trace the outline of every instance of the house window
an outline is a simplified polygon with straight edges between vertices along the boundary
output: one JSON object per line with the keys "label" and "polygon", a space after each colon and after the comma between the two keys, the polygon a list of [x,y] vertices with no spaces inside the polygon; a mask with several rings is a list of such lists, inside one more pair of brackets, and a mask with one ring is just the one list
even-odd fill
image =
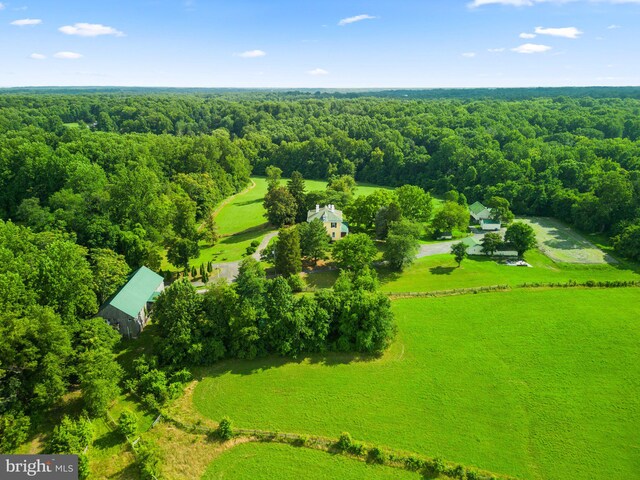
{"label": "house window", "polygon": [[337,228],[337,223],[335,222],[331,222],[331,228]]}
{"label": "house window", "polygon": [[332,232],[332,238],[335,238],[336,235],[335,232]]}

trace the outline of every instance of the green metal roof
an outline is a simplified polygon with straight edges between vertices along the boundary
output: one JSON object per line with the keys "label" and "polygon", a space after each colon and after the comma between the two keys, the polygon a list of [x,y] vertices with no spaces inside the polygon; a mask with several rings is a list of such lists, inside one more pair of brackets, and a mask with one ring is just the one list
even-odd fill
{"label": "green metal roof", "polygon": [[348,233],[349,231],[348,227],[346,223],[342,223],[341,226],[341,232]]}
{"label": "green metal roof", "polygon": [[482,204],[480,202],[476,201],[471,205],[469,207],[470,212],[477,215],[478,214],[487,208]]}
{"label": "green metal roof", "polygon": [[105,302],[105,305],[110,305],[120,310],[133,317],[137,316],[140,311],[146,306],[147,301],[154,297],[154,293],[163,281],[163,277],[144,266],[134,272],[130,277],[127,283],[113,296]]}
{"label": "green metal roof", "polygon": [[480,242],[473,237],[467,237],[462,240],[462,243],[468,246],[468,247],[472,247],[480,244]]}

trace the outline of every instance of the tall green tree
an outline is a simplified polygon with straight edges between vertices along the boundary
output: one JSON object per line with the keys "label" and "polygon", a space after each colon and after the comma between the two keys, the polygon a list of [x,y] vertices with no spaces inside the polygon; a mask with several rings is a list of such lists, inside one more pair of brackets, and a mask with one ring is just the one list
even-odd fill
{"label": "tall green tree", "polygon": [[126,283],[127,277],[130,271],[129,267],[125,260],[124,256],[118,254],[109,249],[92,249],[89,253],[89,258],[93,275],[93,290],[97,297],[99,305],[101,304],[119,288]]}
{"label": "tall green tree", "polygon": [[387,261],[392,268],[401,272],[414,261],[419,248],[419,237],[422,231],[422,225],[411,222],[407,220],[392,223],[384,246],[383,259]]}
{"label": "tall green tree", "polygon": [[287,184],[287,189],[296,202],[296,211],[295,222],[298,223],[305,222],[307,218],[306,197],[306,188],[304,179],[301,173],[297,171],[291,173],[291,177]]}
{"label": "tall green tree", "polygon": [[462,242],[458,242],[451,246],[451,252],[454,256],[454,258],[460,268],[461,263],[467,256],[467,245]]}
{"label": "tall green tree", "polygon": [[431,195],[418,186],[412,185],[405,185],[395,190],[398,199],[398,203],[404,217],[417,222],[427,222],[431,219],[432,211],[432,199]]}
{"label": "tall green tree", "polygon": [[297,204],[295,199],[285,187],[275,186],[269,190],[264,199],[263,205],[266,211],[265,216],[271,224],[277,227],[282,227],[286,225],[291,225],[295,223],[297,211]]}
{"label": "tall green tree", "polygon": [[302,268],[300,243],[300,239],[297,227],[284,228],[279,230],[277,246],[275,254],[275,269],[276,273],[283,276],[296,275],[301,272]]}
{"label": "tall green tree", "polygon": [[355,233],[347,236],[338,241],[333,245],[332,254],[333,258],[342,269],[354,270],[356,271],[361,270],[371,264],[377,253],[377,249],[369,236],[363,233]]}
{"label": "tall green tree", "polygon": [[167,251],[167,258],[170,263],[179,268],[186,269],[189,267],[189,259],[196,258],[199,254],[199,248],[197,243],[192,240],[183,238],[176,238],[169,247]]}
{"label": "tall green tree", "polygon": [[482,251],[488,255],[493,255],[504,243],[502,238],[500,234],[495,232],[490,232],[485,234],[481,241],[482,247]]}
{"label": "tall green tree", "polygon": [[525,252],[533,248],[537,245],[535,232],[531,226],[522,222],[515,222],[507,228],[504,239],[506,244],[507,243],[511,244],[515,249],[519,257],[522,257]]}
{"label": "tall green tree", "polygon": [[308,223],[305,222],[298,225],[301,252],[302,256],[311,260],[316,264],[320,259],[324,260],[328,258],[327,253],[330,247],[330,238],[322,221],[317,218]]}
{"label": "tall green tree", "polygon": [[456,230],[463,232],[467,230],[469,222],[469,212],[464,206],[451,202],[445,202],[442,208],[435,216],[432,223],[432,229],[436,232],[442,233],[445,232],[452,232]]}
{"label": "tall green tree", "polygon": [[203,355],[201,339],[199,328],[199,320],[202,314],[202,301],[195,289],[185,278],[175,282],[163,291],[156,301],[154,309],[154,318],[158,326],[159,342],[159,355],[164,364],[177,365],[200,364]]}

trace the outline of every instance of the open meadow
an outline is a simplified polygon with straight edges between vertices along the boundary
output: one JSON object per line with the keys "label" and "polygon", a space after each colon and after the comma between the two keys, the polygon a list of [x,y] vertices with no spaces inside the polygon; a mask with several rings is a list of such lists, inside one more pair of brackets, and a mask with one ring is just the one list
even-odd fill
{"label": "open meadow", "polygon": [[226,361],[210,368],[195,371],[202,378],[193,395],[196,409],[214,421],[228,415],[238,427],[256,428],[336,437],[346,430],[358,441],[431,456],[440,455],[450,461],[528,479],[632,478],[638,472],[637,429],[640,424],[640,291],[636,288],[612,289],[559,289],[527,290],[452,297],[396,300],[392,303],[399,329],[396,341],[382,358],[360,359],[342,353],[303,359],[262,359],[251,361]]}

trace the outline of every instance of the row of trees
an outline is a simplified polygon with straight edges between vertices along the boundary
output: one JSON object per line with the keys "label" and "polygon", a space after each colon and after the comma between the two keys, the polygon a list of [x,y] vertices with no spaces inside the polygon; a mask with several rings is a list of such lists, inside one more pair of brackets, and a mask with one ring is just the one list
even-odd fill
{"label": "row of trees", "polygon": [[212,363],[226,357],[237,358],[252,358],[269,354],[296,356],[307,353],[334,351],[357,352],[373,354],[381,353],[389,344],[395,332],[389,299],[377,290],[377,281],[374,273],[367,268],[351,273],[343,272],[332,290],[323,290],[312,296],[295,296],[289,284],[283,276],[268,280],[261,265],[250,256],[241,263],[239,274],[234,284],[219,283],[214,285],[203,295],[198,295],[192,285],[184,280],[177,281],[164,291],[156,303],[154,315],[160,335],[159,349],[160,359],[165,364],[174,366]]}

